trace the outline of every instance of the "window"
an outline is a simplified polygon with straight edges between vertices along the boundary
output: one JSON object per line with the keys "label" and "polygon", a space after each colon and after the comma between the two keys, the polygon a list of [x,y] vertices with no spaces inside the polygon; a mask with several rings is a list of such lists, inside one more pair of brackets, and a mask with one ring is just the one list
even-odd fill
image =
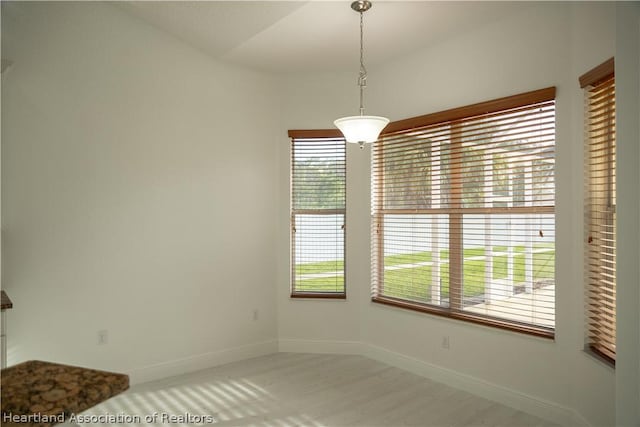
{"label": "window", "polygon": [[290,219],[291,241],[291,297],[345,298],[345,222],[346,200],[346,144],[342,136],[332,135],[328,131],[326,137],[313,131],[288,131],[291,139],[291,206]]}
{"label": "window", "polygon": [[372,301],[552,338],[555,326],[555,200],[554,194],[555,136],[555,87],[392,123],[374,146],[372,157]]}
{"label": "window", "polygon": [[585,116],[586,124],[585,147],[585,242],[586,314],[588,319],[587,344],[588,348],[615,364],[616,348],[616,159],[614,59],[609,60],[580,77],[580,83],[585,95]]}

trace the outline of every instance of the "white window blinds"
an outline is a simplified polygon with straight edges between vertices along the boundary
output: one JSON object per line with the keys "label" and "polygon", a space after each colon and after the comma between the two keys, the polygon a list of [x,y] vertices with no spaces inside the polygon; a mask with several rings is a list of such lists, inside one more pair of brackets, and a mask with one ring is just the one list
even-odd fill
{"label": "white window blinds", "polygon": [[343,138],[331,137],[307,137],[290,130],[291,141],[291,215],[290,219],[291,241],[291,297],[345,298],[345,225],[346,203],[346,145]]}
{"label": "white window blinds", "polygon": [[393,123],[372,149],[372,297],[374,301],[549,337],[553,336],[555,321],[555,149],[555,87]]}

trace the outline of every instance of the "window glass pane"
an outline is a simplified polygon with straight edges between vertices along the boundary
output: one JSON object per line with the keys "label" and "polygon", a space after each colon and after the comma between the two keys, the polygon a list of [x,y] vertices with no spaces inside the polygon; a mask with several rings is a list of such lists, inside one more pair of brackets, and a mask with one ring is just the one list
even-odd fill
{"label": "window glass pane", "polygon": [[412,215],[384,215],[384,295],[408,300],[436,305],[448,306],[448,226],[448,217],[444,215]]}
{"label": "window glass pane", "polygon": [[344,142],[338,141],[334,142],[311,140],[296,140],[294,145],[293,152],[292,200],[294,209],[332,209],[345,208],[346,175]]}
{"label": "window glass pane", "polygon": [[296,290],[303,292],[344,292],[344,235],[343,231],[344,215],[326,215],[300,214],[295,216],[295,262],[294,269]]}
{"label": "window glass pane", "polygon": [[346,147],[344,139],[324,138],[293,138],[291,156],[291,281],[292,295],[319,296],[330,294],[345,295],[345,264],[344,260],[346,188]]}
{"label": "window glass pane", "polygon": [[445,126],[432,129],[425,133],[397,141],[385,151],[384,160],[379,166],[384,168],[383,173],[377,174],[382,180],[377,184],[382,186],[385,192],[384,203],[386,209],[427,209],[436,206],[440,206],[443,193],[441,187],[447,178],[445,160],[446,153],[444,148],[449,142],[449,126]]}
{"label": "window glass pane", "polygon": [[464,252],[463,281],[464,309],[476,313],[547,327],[553,327],[555,316],[554,310],[555,292],[555,223],[553,215],[510,214],[512,215],[464,215]]}

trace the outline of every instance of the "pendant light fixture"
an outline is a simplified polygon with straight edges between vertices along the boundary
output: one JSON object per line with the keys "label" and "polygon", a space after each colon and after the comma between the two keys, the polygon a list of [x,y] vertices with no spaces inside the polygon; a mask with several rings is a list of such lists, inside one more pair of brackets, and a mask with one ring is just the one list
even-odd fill
{"label": "pendant light fixture", "polygon": [[370,9],[372,5],[369,0],[358,0],[351,3],[351,8],[360,14],[360,68],[358,80],[358,84],[360,92],[360,115],[340,118],[334,121],[334,125],[342,132],[347,142],[358,143],[362,149],[365,143],[370,143],[376,141],[384,127],[390,122],[388,118],[377,116],[370,116],[364,115],[363,91],[366,86],[367,72],[364,63],[363,30],[363,13]]}

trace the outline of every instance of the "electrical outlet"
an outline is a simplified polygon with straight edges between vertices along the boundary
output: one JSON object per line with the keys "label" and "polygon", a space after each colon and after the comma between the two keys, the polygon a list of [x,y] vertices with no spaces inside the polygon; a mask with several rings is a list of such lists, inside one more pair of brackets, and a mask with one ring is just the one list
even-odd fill
{"label": "electrical outlet", "polygon": [[447,351],[450,347],[450,341],[449,336],[442,336],[442,338],[441,345],[443,349],[447,349]]}
{"label": "electrical outlet", "polygon": [[106,330],[99,330],[97,333],[98,340],[98,344],[100,345],[104,345],[108,343],[108,331]]}
{"label": "electrical outlet", "polygon": [[257,321],[259,318],[259,311],[258,309],[254,309],[253,311],[252,318],[253,321]]}

